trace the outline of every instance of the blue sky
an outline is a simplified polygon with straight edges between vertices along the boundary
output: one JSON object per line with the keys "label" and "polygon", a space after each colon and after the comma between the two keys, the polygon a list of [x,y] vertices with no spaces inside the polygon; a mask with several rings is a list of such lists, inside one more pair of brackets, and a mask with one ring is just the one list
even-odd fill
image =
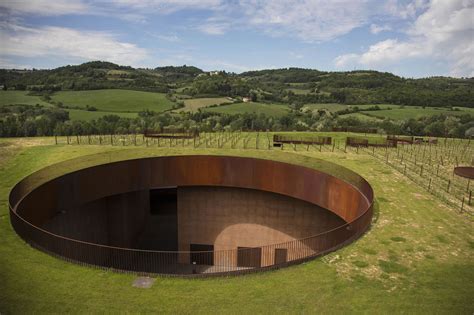
{"label": "blue sky", "polygon": [[167,65],[194,65],[207,70],[224,70],[236,72],[266,68],[301,67],[332,71],[367,69],[392,72],[405,77],[421,77],[439,75],[462,77],[474,77],[474,0],[293,0],[229,0],[111,0],[99,1],[77,0],[38,0],[20,1],[3,0],[0,4],[0,68],[50,68],[93,60],[105,60],[124,65],[150,68]]}

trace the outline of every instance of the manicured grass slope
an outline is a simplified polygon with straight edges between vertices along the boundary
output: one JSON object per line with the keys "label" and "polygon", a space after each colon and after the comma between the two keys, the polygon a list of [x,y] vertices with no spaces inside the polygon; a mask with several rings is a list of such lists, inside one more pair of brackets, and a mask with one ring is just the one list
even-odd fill
{"label": "manicured grass slope", "polygon": [[160,112],[171,109],[174,103],[167,99],[165,94],[161,93],[144,92],[140,91],[113,89],[106,89],[102,90],[74,91],[63,91],[55,93],[52,97],[53,100],[62,102],[66,106],[77,106],[85,109],[87,105],[95,107],[100,111],[121,112],[138,112],[144,110],[150,110]]}
{"label": "manicured grass slope", "polygon": [[[449,208],[399,174],[367,155],[306,151],[288,152],[241,150],[227,150],[164,148],[137,149],[133,147],[64,146],[44,145],[44,139],[0,140],[0,231],[2,238],[0,245],[0,313],[59,313],[122,312],[213,313],[402,313],[462,313],[471,314],[474,310],[474,264],[472,259],[474,252],[473,222]],[[376,219],[370,231],[350,246],[305,264],[277,271],[232,278],[200,279],[158,278],[151,289],[136,289],[131,285],[136,276],[111,272],[79,266],[59,260],[29,247],[12,230],[8,218],[7,199],[9,190],[21,178],[47,165],[83,155],[107,151],[120,152],[149,155],[191,153],[196,152],[209,154],[256,155],[269,159],[274,153],[278,158],[311,166],[318,163],[313,157],[329,160],[359,172],[372,184],[377,198]],[[105,154],[111,159],[118,154]]]}
{"label": "manicured grass slope", "polygon": [[215,107],[205,108],[201,109],[204,111],[219,113],[234,114],[253,113],[260,114],[262,113],[268,116],[279,117],[283,116],[288,113],[288,108],[286,105],[270,104],[254,102],[247,103],[238,103],[234,104]]}
{"label": "manicured grass slope", "polygon": [[202,98],[188,99],[184,100],[185,107],[180,110],[189,111],[197,111],[197,109],[213,105],[219,105],[223,103],[228,103],[232,101],[228,99],[230,98],[223,97],[220,97],[216,98]]}
{"label": "manicured grass slope", "polygon": [[35,105],[37,104],[47,106],[51,106],[51,105],[43,101],[37,96],[31,96],[27,95],[28,91],[5,91],[1,90],[0,93],[0,106],[11,105]]}

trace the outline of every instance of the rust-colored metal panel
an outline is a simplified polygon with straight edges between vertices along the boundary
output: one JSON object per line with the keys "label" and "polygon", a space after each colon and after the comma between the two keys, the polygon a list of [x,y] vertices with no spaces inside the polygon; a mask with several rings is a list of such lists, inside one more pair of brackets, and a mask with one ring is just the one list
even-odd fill
{"label": "rust-colored metal panel", "polygon": [[462,167],[455,167],[454,169],[454,173],[459,176],[470,179],[474,179],[474,167],[468,166],[464,166]]}
{"label": "rust-colored metal panel", "polygon": [[[185,274],[211,274],[244,273],[256,270],[264,270],[275,267],[275,249],[287,249],[287,264],[302,262],[340,247],[357,238],[369,227],[372,215],[373,192],[371,186],[359,175],[355,186],[332,175],[302,166],[268,160],[240,157],[195,155],[197,156],[166,156],[122,161],[91,167],[60,176],[45,183],[41,182],[41,171],[37,172],[15,186],[10,195],[10,216],[13,227],[22,238],[33,246],[52,254],[76,262],[121,270],[152,273]],[[220,186],[256,189],[280,194],[303,200],[325,208],[341,217],[347,223],[337,228],[308,238],[281,244],[274,244],[259,247],[258,251],[263,253],[261,266],[239,268],[236,264],[239,249],[213,251],[216,265],[194,267],[182,262],[188,260],[177,257],[189,257],[189,251],[175,252],[151,251],[108,246],[85,242],[57,235],[41,227],[43,222],[64,209],[75,207],[109,196],[169,186]],[[37,182],[38,185],[28,186],[27,182]],[[358,176],[347,170],[352,177]],[[279,258],[278,267],[282,265]]]}

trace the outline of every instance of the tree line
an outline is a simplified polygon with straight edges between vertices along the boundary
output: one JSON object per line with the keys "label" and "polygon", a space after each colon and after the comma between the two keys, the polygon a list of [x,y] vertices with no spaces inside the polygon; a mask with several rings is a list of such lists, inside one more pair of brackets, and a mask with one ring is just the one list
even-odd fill
{"label": "tree line", "polygon": [[195,130],[203,132],[222,131],[241,131],[330,131],[335,127],[352,127],[377,128],[381,133],[407,135],[447,137],[465,138],[474,136],[474,122],[471,115],[453,116],[440,115],[407,120],[400,122],[394,122],[390,120],[370,121],[363,121],[355,117],[346,117],[324,110],[316,110],[303,112],[294,109],[284,116],[278,117],[273,117],[262,114],[248,113],[231,115],[206,112],[187,113],[183,112],[178,115],[167,113],[157,113],[150,111],[144,111],[139,113],[137,118],[125,118],[114,115],[107,115],[91,121],[84,121],[70,120],[68,112],[60,108],[20,105],[0,107],[0,137],[47,136],[62,135],[117,134],[127,134],[142,133],[146,130],[154,130],[159,131],[165,128]]}

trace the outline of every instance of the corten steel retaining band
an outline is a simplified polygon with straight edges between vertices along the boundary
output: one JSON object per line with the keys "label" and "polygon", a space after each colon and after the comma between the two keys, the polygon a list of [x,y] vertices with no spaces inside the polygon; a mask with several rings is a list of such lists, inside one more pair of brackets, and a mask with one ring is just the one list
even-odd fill
{"label": "corten steel retaining band", "polygon": [[474,179],[474,167],[468,166],[460,166],[454,168],[454,173],[459,176],[462,177],[469,179]]}
{"label": "corten steel retaining band", "polygon": [[[45,252],[73,262],[124,271],[141,273],[200,276],[238,274],[277,268],[306,261],[341,247],[357,239],[369,228],[373,213],[373,190],[366,180],[350,170],[335,165],[339,171],[343,170],[353,179],[350,183],[320,170],[276,161],[244,157],[192,155],[142,158],[115,162],[85,168],[45,181],[41,170],[29,176],[17,184],[10,193],[9,200],[11,223],[17,233],[29,244]],[[92,243],[57,235],[44,228],[45,223],[64,209],[114,195],[171,186],[179,187],[194,186],[218,186],[254,189],[281,194],[312,203],[329,210],[344,220],[345,224],[328,231],[302,239],[281,243],[252,248],[195,252],[185,251],[163,251],[143,250]],[[285,249],[288,255],[284,261],[276,261],[275,251]],[[237,257],[248,262],[245,267],[235,265]],[[190,254],[199,265],[188,264]],[[31,186],[31,182],[39,183]]]}
{"label": "corten steel retaining band", "polygon": [[346,140],[346,146],[355,147],[397,147],[397,141],[388,139],[383,139],[383,142],[370,142],[368,138],[363,138],[347,137]]}
{"label": "corten steel retaining band", "polygon": [[280,135],[276,134],[274,135],[273,136],[273,142],[279,143],[300,144],[322,145],[331,145],[332,143],[332,139],[331,137],[319,136],[305,137],[301,137],[286,135]]}

